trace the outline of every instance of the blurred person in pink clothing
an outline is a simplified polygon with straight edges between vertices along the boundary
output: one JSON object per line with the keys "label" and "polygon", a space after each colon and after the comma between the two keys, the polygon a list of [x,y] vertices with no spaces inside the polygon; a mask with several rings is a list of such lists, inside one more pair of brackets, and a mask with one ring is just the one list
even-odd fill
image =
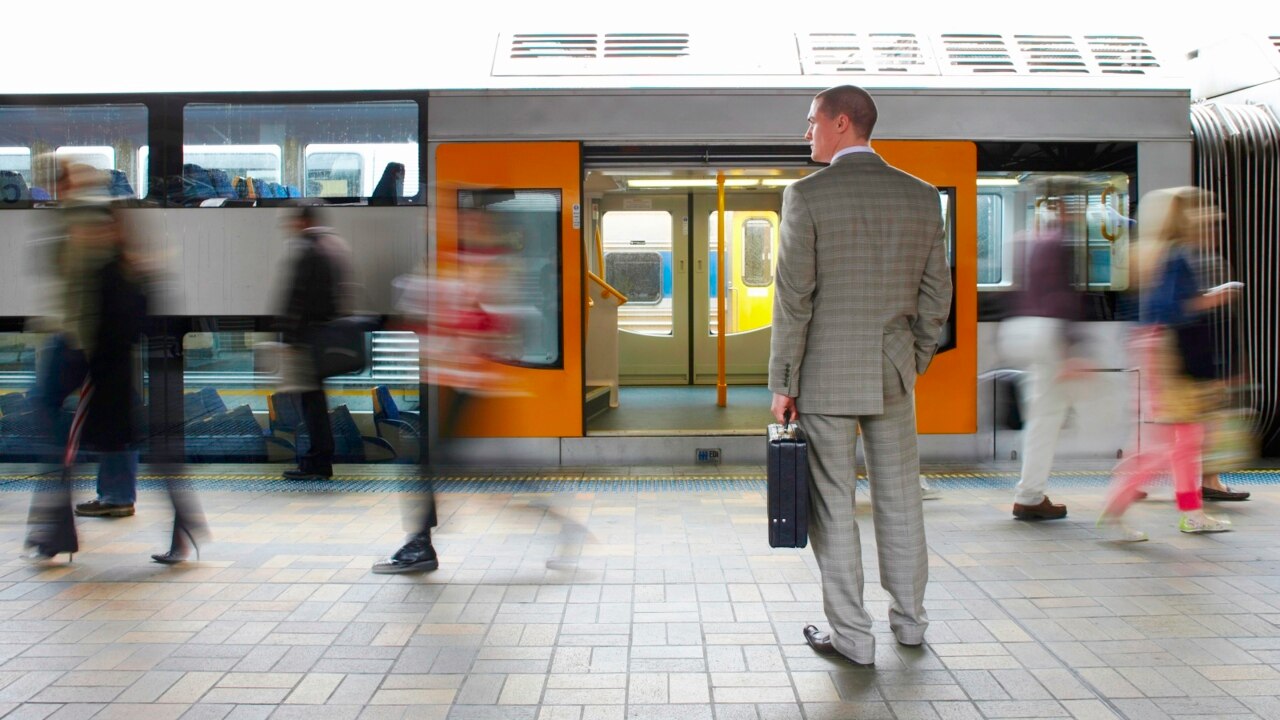
{"label": "blurred person in pink clothing", "polygon": [[1150,422],[1154,445],[1130,456],[1116,467],[1108,499],[1098,525],[1111,530],[1115,540],[1135,542],[1148,539],[1146,533],[1125,527],[1120,520],[1133,501],[1141,495],[1141,488],[1162,471],[1171,466],[1178,507],[1182,514],[1178,529],[1185,533],[1223,532],[1230,529],[1230,522],[1204,514],[1200,488],[1205,416],[1212,403],[1213,383],[1197,378],[1195,352],[1178,335],[1196,322],[1197,316],[1232,300],[1237,291],[1201,293],[1193,266],[1193,254],[1204,233],[1214,231],[1219,220],[1212,196],[1192,186],[1154,191],[1143,198],[1139,211],[1139,241],[1136,253],[1140,299],[1140,318],[1131,342],[1131,350],[1143,376],[1142,411]]}

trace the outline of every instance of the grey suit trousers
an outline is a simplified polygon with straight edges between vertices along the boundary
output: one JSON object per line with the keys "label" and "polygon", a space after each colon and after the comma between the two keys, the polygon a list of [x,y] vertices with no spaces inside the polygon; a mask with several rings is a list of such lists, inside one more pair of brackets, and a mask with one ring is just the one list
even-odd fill
{"label": "grey suit trousers", "polygon": [[810,537],[821,574],[824,604],[833,644],[840,653],[860,663],[873,662],[875,653],[871,618],[863,604],[864,581],[859,527],[855,517],[855,445],[857,428],[861,428],[870,484],[881,583],[892,599],[889,611],[890,626],[898,640],[912,645],[921,642],[929,621],[922,602],[929,572],[919,477],[919,462],[913,393],[905,391],[895,368],[885,359],[884,414],[852,416],[801,413],[800,422],[809,437],[811,497]]}

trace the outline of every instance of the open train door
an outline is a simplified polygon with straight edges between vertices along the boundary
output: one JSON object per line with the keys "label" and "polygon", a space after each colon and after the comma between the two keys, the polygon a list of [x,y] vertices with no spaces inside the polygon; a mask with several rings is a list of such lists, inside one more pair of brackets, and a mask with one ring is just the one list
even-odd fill
{"label": "open train door", "polygon": [[498,369],[504,377],[499,393],[475,401],[459,429],[461,435],[473,437],[578,437],[583,435],[583,321],[582,314],[581,171],[580,144],[571,142],[443,143],[436,150],[436,263],[447,263],[455,250],[498,249],[509,269],[504,286],[493,288],[493,296],[516,327],[508,358]]}
{"label": "open train door", "polygon": [[874,141],[874,149],[890,164],[938,187],[942,212],[946,221],[948,252],[954,287],[952,310],[939,349],[926,374],[919,379],[916,390],[918,432],[928,434],[971,434],[977,431],[977,237],[976,198],[977,160],[975,143],[960,141]]}

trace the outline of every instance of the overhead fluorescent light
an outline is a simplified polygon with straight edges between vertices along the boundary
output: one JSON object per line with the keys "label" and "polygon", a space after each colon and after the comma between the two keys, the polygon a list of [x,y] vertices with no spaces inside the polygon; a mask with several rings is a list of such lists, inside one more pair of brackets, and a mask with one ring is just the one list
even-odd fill
{"label": "overhead fluorescent light", "polygon": [[982,187],[1003,187],[1016,186],[1020,184],[1018,178],[1000,177],[979,177],[977,180],[977,186]]}
{"label": "overhead fluorescent light", "polygon": [[[715,178],[628,178],[627,183],[628,188],[690,188],[717,187]],[[760,180],[756,178],[726,178],[725,187],[755,187],[760,184]]]}
{"label": "overhead fluorescent light", "polygon": [[761,184],[766,187],[785,187],[797,182],[799,178],[766,178],[761,180]]}

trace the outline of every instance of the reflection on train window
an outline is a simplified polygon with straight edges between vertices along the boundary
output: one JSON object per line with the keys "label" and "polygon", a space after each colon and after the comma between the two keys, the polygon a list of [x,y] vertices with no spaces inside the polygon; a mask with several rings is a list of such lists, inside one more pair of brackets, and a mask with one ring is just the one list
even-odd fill
{"label": "reflection on train window", "polygon": [[628,303],[647,304],[657,304],[663,300],[663,268],[662,257],[658,252],[638,252],[613,251],[605,256],[605,281],[627,297]]}
{"label": "reflection on train window", "polygon": [[[43,350],[51,336],[45,333],[0,333],[0,462],[20,462],[43,461],[41,454],[49,451],[47,431],[42,423],[38,421],[32,397],[34,387],[37,353]],[[69,427],[75,399],[69,399],[61,420]]]}
{"label": "reflection on train window", "polygon": [[999,285],[1003,279],[1004,259],[1002,214],[1003,210],[1003,200],[999,194],[979,193],[977,197],[977,221],[978,275],[978,285]]}
{"label": "reflection on train window", "polygon": [[[624,331],[655,336],[670,336],[673,331],[673,281],[672,252],[673,218],[670,212],[651,210],[615,210],[604,213],[600,222],[605,263],[605,281],[627,296],[628,302],[618,308],[619,328]],[[633,288],[630,292],[617,282]]]}
{"label": "reflection on train window", "polygon": [[144,187],[148,170],[137,151],[146,141],[148,109],[140,104],[49,106],[0,106],[0,208],[19,208],[57,199],[55,186],[56,166],[53,157],[89,165],[101,171],[98,194],[110,197],[142,197],[137,188]]}
{"label": "reflection on train window", "polygon": [[560,298],[561,294],[561,192],[553,189],[458,191],[459,245],[462,250],[481,253],[489,257],[487,269],[497,275],[485,281],[490,299],[485,304],[487,309],[505,317],[514,331],[515,339],[501,354],[503,361],[527,367],[562,367]]}
{"label": "reflection on train window", "polygon": [[[256,462],[292,460],[309,446],[295,391],[288,386],[288,360],[283,357],[277,334],[254,332],[252,319],[219,318],[204,322],[215,330],[186,333],[183,338],[184,376],[183,420],[187,459],[194,462]],[[399,436],[383,441],[387,428],[379,426],[379,417],[387,414],[384,405],[395,404],[397,412],[418,410],[418,341],[412,332],[371,332],[371,364],[366,371],[333,377],[325,381],[337,462],[372,462],[390,460],[407,451]]]}
{"label": "reflection on train window", "polygon": [[[778,245],[778,215],[771,211],[739,211],[725,212],[726,331],[729,335],[757,330],[771,326],[772,316],[774,272]],[[708,335],[715,336],[718,332],[719,265],[718,260],[718,211],[708,214],[707,234],[708,280]]]}
{"label": "reflection on train window", "polygon": [[371,204],[406,204],[420,194],[417,103],[410,101],[269,105],[189,104],[184,107],[184,153],[179,193],[171,194],[171,200],[190,205],[209,204],[206,200],[266,200],[295,197],[368,198]]}
{"label": "reflection on train window", "polygon": [[[1129,178],[1125,173],[1110,172],[1022,171],[1015,173],[983,173],[978,179],[978,284],[987,288],[1017,287],[1021,280],[1020,253],[1013,247],[1015,238],[1029,238],[1042,231],[1066,232],[1065,240],[1073,249],[1073,281],[1080,289],[1122,291],[1129,287],[1129,240],[1132,221],[1129,217]],[[1042,195],[1045,181],[1052,177],[1054,186],[1071,188],[1072,196],[1047,198]],[[1063,202],[1076,221],[1064,224],[1058,214]]]}
{"label": "reflection on train window", "polygon": [[744,224],[743,281],[749,287],[766,287],[773,283],[772,248],[772,226],[768,221],[760,219],[751,219]]}

